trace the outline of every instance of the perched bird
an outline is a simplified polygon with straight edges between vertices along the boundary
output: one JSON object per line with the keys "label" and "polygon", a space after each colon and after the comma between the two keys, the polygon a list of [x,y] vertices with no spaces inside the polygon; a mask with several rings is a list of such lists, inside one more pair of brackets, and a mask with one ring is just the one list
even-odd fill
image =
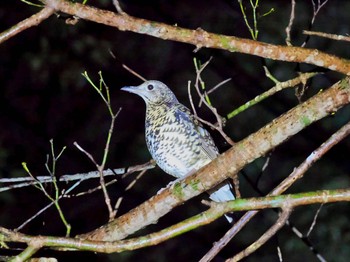
{"label": "perched bird", "polygon": [[[121,89],[138,95],[142,97],[146,104],[145,131],[145,136],[148,149],[158,166],[167,173],[177,178],[180,178],[193,173],[217,157],[219,153],[212,138],[208,132],[191,113],[189,109],[179,102],[174,94],[164,83],[154,80],[149,80],[138,86],[128,86]],[[235,199],[230,184],[227,182],[218,186],[209,192],[211,199],[216,202],[223,202]],[[226,216],[229,222],[232,222],[232,217]]]}

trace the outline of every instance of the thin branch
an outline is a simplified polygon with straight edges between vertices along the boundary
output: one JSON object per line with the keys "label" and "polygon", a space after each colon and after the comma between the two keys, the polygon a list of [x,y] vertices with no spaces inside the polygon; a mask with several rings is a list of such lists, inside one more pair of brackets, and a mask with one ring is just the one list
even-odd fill
{"label": "thin branch", "polygon": [[[141,171],[131,183],[125,188],[125,192],[129,191],[136,183],[146,172],[148,170],[144,170],[142,171]],[[115,204],[114,209],[115,214],[117,214],[118,211],[122,201],[124,197],[122,196],[120,197],[119,197]]]}
{"label": "thin branch", "polygon": [[21,262],[28,261],[28,259],[32,257],[36,252],[40,250],[40,246],[39,248],[38,246],[29,244],[27,248],[22,251],[21,253],[9,260],[7,261],[10,262]]}
{"label": "thin branch", "polygon": [[[189,81],[188,89],[188,93],[194,115],[198,120],[214,129],[218,131],[227,142],[229,144],[233,147],[234,143],[230,137],[223,131],[223,122],[222,118],[218,113],[215,107],[213,107],[210,101],[208,94],[205,90],[205,82],[201,79],[201,74],[207,65],[210,63],[211,59],[210,59],[202,65],[200,67],[196,59],[193,61],[195,62],[196,74],[196,80],[194,85],[198,95],[200,99],[200,104],[203,102],[208,109],[213,113],[216,118],[217,124],[212,124],[212,123],[201,118],[197,115],[193,102],[191,95],[190,88],[190,83]],[[200,89],[200,85],[203,91],[204,89],[204,94],[200,93]]]}
{"label": "thin branch", "polygon": [[121,66],[124,68],[132,74],[140,79],[144,81],[147,81],[147,79],[142,76],[138,73],[126,65],[124,64]]}
{"label": "thin branch", "polygon": [[[325,0],[325,1],[321,3],[322,0],[317,0],[317,3],[315,3],[315,0],[312,0],[313,12],[313,16],[310,23],[309,29],[311,29],[319,12],[324,6],[328,1],[329,0]],[[305,47],[307,43],[308,37],[301,46],[301,47]]]}
{"label": "thin branch", "polygon": [[332,34],[321,32],[311,31],[305,30],[304,29],[303,34],[312,36],[316,36],[330,39],[340,41],[346,41],[350,42],[350,37],[348,36]]}
{"label": "thin branch", "polygon": [[306,237],[309,237],[314,227],[315,227],[318,216],[323,206],[323,204],[321,204],[316,213],[313,220],[311,225],[306,235]]}
{"label": "thin branch", "polygon": [[227,114],[226,119],[230,119],[249,108],[258,103],[284,89],[293,87],[301,83],[306,83],[306,81],[312,77],[320,73],[304,73],[302,74],[301,74],[297,77],[293,79],[288,80],[284,82],[277,82],[275,86],[263,93],[257,96],[253,99],[247,102],[241,106],[231,112]]}
{"label": "thin branch", "polygon": [[122,15],[126,15],[126,14],[122,9],[118,0],[113,0],[113,3],[118,13]]}
{"label": "thin branch", "polygon": [[239,253],[232,258],[227,260],[229,262],[233,262],[238,261],[248,256],[254,252],[264,244],[272,237],[276,234],[278,230],[279,230],[284,226],[290,215],[292,210],[289,208],[284,208],[280,216],[274,225],[269,229],[256,241],[244,250]]}
{"label": "thin branch", "polygon": [[[53,176],[36,176],[35,179],[29,176],[26,177],[4,178],[0,178],[0,182],[5,184],[10,183],[13,184],[6,187],[0,187],[0,192],[2,192],[13,189],[29,186],[40,183],[53,183]],[[122,175],[121,178],[123,178],[135,172],[151,169],[155,167],[154,161],[151,161],[146,163],[129,167],[128,168],[108,169],[103,171],[103,176],[105,177],[109,176]],[[99,178],[100,176],[99,171],[92,171],[87,173],[67,174],[59,177],[57,181],[64,182],[69,182],[78,180],[79,181],[83,181],[94,178]]]}
{"label": "thin branch", "polygon": [[291,10],[290,17],[288,25],[285,30],[286,32],[286,37],[285,41],[288,46],[292,46],[291,41],[291,31],[292,27],[295,17],[295,4],[296,6],[295,0],[291,0]]}
{"label": "thin branch", "polygon": [[29,223],[34,219],[44,212],[46,210],[57,202],[62,198],[66,196],[81,183],[82,180],[80,180],[75,183],[66,190],[62,190],[62,192],[60,196],[54,201],[52,201],[47,205],[41,209],[32,216],[29,218],[18,227],[14,230],[17,231],[18,231],[22,229]]}
{"label": "thin branch", "polygon": [[[325,142],[321,146],[311,153],[307,159],[300,165],[283,181],[273,190],[269,194],[270,196],[274,196],[282,194],[284,192],[292,185],[298,180],[303,177],[307,170],[327,152],[334,146],[341,141],[350,134],[350,121],[335,133]],[[233,226],[219,241],[215,242],[214,246],[206,253],[200,261],[203,262],[207,261],[211,261],[218,253],[222,248],[226,246],[233,237],[259,212],[255,210],[254,211],[250,211],[244,214]]]}
{"label": "thin branch", "polygon": [[21,32],[31,27],[39,25],[40,23],[52,15],[55,11],[54,9],[48,6],[47,6],[37,13],[26,19],[13,26],[0,34],[0,44]]}

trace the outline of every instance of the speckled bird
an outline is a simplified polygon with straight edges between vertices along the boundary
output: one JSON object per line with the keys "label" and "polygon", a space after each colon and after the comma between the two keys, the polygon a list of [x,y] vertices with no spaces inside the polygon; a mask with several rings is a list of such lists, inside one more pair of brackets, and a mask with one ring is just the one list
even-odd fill
{"label": "speckled bird", "polygon": [[[138,95],[143,98],[146,104],[145,131],[145,136],[148,149],[158,166],[167,173],[177,178],[180,178],[193,173],[217,157],[219,153],[212,138],[208,132],[192,114],[189,109],[179,102],[174,94],[164,83],[154,80],[149,80],[138,86],[128,86],[121,89]],[[235,199],[229,183],[224,183],[209,192],[212,200],[216,202],[223,202]],[[230,223],[233,218],[226,216]]]}

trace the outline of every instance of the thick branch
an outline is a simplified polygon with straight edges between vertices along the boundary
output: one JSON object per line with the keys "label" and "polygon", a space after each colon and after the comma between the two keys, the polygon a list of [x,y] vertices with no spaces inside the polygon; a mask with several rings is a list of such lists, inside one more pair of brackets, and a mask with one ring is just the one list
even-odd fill
{"label": "thick branch", "polygon": [[326,116],[335,112],[350,101],[350,79],[346,78],[335,84],[327,90],[316,95],[312,98],[294,108],[248,137],[241,141],[193,175],[190,176],[173,184],[172,188],[167,188],[157,195],[134,209],[93,232],[81,236],[79,237],[91,239],[111,241],[123,238],[150,224],[157,222],[157,220],[185,201],[199,194],[212,188],[240,170],[246,165],[265,154],[312,123]]}
{"label": "thick branch", "polygon": [[122,15],[109,11],[99,9],[89,6],[64,0],[44,0],[46,5],[57,10],[83,19],[110,26],[115,27],[122,31],[129,31],[152,36],[166,40],[170,40],[182,42],[195,45],[197,49],[203,47],[221,49],[233,52],[237,52],[254,55],[265,58],[282,61],[305,63],[311,64],[350,75],[350,61],[339,57],[322,52],[316,49],[310,49],[299,47],[275,45],[236,37],[211,33],[207,32],[200,28],[195,30],[188,29],[133,17],[128,15]]}

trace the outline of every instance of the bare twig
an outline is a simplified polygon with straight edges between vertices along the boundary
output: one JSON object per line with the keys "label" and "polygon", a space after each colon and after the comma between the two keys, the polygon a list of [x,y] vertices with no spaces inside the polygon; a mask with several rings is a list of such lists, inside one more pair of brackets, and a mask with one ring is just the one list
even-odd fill
{"label": "bare twig", "polygon": [[289,208],[284,208],[280,216],[274,225],[269,229],[256,241],[244,250],[239,253],[232,258],[233,259],[229,259],[226,261],[233,262],[238,261],[246,257],[254,252],[264,244],[273,236],[277,233],[277,231],[281,229],[284,226],[290,215],[292,210]]}
{"label": "bare twig", "polygon": [[304,235],[304,234],[300,232],[300,230],[290,223],[289,219],[286,223],[286,225],[288,225],[294,234],[301,239],[304,243],[310,250],[310,251],[314,253],[318,260],[322,262],[326,262],[326,260],[316,249],[311,242],[307,235]]}
{"label": "bare twig", "polygon": [[286,37],[285,41],[288,46],[292,46],[291,41],[291,31],[295,16],[295,0],[291,0],[291,10],[290,17],[288,25],[285,30],[286,32]]}
{"label": "bare twig", "polygon": [[309,237],[314,227],[315,227],[318,216],[323,206],[323,204],[321,204],[316,213],[313,220],[311,225],[306,235],[306,237]]}
{"label": "bare twig", "polygon": [[327,38],[334,40],[341,41],[350,41],[350,37],[348,36],[332,34],[321,32],[311,31],[305,30],[304,29],[303,34],[312,36],[316,36],[320,37]]}
{"label": "bare twig", "polygon": [[113,0],[113,3],[118,13],[122,15],[126,15],[126,14],[122,9],[118,0]]}
{"label": "bare twig", "polygon": [[227,79],[226,79],[217,84],[205,93],[207,93],[207,95],[208,95],[212,93],[218,89],[220,87],[233,79],[229,78]]}
{"label": "bare twig", "polygon": [[108,191],[107,191],[103,175],[103,170],[101,170],[101,165],[97,164],[97,163],[91,154],[89,153],[84,149],[76,142],[74,142],[74,145],[90,159],[96,166],[99,174],[100,179],[100,183],[103,194],[104,194],[105,202],[109,212],[109,217],[110,219],[114,218],[114,212],[112,207],[110,197],[109,199]]}
{"label": "bare twig", "polygon": [[[324,6],[328,1],[329,0],[325,0],[323,3],[322,0],[317,0],[317,3],[315,3],[315,0],[312,0],[313,12],[313,16],[311,20],[309,28],[311,29],[319,12]],[[302,45],[301,46],[301,47],[305,47],[307,42],[307,38]]]}
{"label": "bare twig", "polygon": [[[145,174],[147,170],[142,170],[144,171],[141,171],[131,183],[125,188],[125,192],[126,192],[132,188],[141,177]],[[120,196],[116,202],[116,203],[114,207],[115,213],[116,215],[118,211],[121,203],[123,199],[123,196],[121,196],[121,198]]]}
{"label": "bare twig", "polygon": [[[40,183],[53,183],[53,176],[36,176],[35,179],[29,176],[26,177],[2,178],[0,178],[0,183],[7,184],[11,183],[11,185],[4,187],[0,187],[0,192],[2,192],[13,189],[29,186]],[[143,164],[132,166],[128,168],[108,169],[103,171],[103,176],[105,177],[109,176],[122,175],[121,178],[123,178],[135,172],[146,170],[154,168],[155,165],[152,160],[148,162]],[[99,178],[100,176],[99,171],[92,171],[87,173],[67,174],[59,177],[57,181],[63,182],[67,182],[79,180],[80,182],[83,181],[94,178]]]}
{"label": "bare twig", "polygon": [[[199,117],[195,109],[191,95],[190,88],[190,81],[188,84],[188,92],[189,98],[194,115],[198,120],[214,129],[218,131],[222,136],[231,146],[235,144],[234,143],[230,137],[223,131],[223,122],[222,118],[217,112],[216,108],[212,106],[208,94],[205,90],[205,82],[201,79],[201,74],[207,65],[210,63],[211,59],[210,59],[202,65],[200,67],[196,59],[194,60],[196,72],[196,80],[194,85],[198,95],[200,99],[200,104],[203,102],[208,109],[214,114],[216,118],[217,124],[213,124]],[[204,89],[204,94],[202,94],[200,90],[200,85],[203,91]],[[219,86],[221,85],[220,83]],[[216,87],[218,86],[217,84]]]}
{"label": "bare twig", "polygon": [[147,79],[142,76],[138,73],[126,65],[124,64],[122,65],[123,67],[124,68],[132,74],[139,78],[140,79],[144,81],[147,81]]}
{"label": "bare twig", "polygon": [[311,22],[311,24],[312,26],[315,21],[316,17],[321,9],[323,8],[326,3],[327,5],[328,0],[326,0],[322,2],[322,0],[317,0],[317,3],[315,3],[315,0],[312,0],[313,10],[313,16]]}

